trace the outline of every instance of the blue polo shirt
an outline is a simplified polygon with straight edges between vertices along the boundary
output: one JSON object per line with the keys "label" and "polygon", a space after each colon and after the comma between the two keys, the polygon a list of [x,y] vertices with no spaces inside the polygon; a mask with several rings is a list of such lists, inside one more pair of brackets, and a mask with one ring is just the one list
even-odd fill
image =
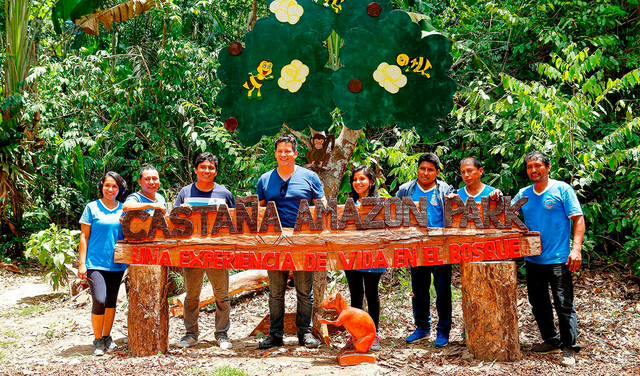
{"label": "blue polo shirt", "polygon": [[125,239],[124,237],[120,220],[123,213],[122,204],[118,202],[118,206],[111,210],[105,207],[100,199],[87,204],[80,219],[79,223],[91,226],[89,238],[87,241],[87,246],[86,265],[87,269],[92,269],[108,271],[121,271],[127,268],[126,264],[118,263],[114,263],[114,253],[116,241]]}
{"label": "blue polo shirt", "polygon": [[431,189],[425,190],[416,182],[416,187],[414,192],[411,197],[413,201],[419,201],[421,197],[426,197],[428,205],[427,206],[427,220],[428,227],[433,227],[440,228],[444,227],[444,209],[437,199],[435,185]]}
{"label": "blue polo shirt", "polygon": [[320,199],[324,197],[324,193],[322,184],[317,174],[309,170],[299,166],[295,166],[295,170],[293,174],[286,183],[277,172],[277,168],[262,175],[258,181],[256,191],[260,201],[264,200],[268,202],[271,201],[275,202],[282,227],[294,228],[300,202],[303,199],[308,201],[309,205],[313,205],[312,200]]}
{"label": "blue polo shirt", "polygon": [[525,261],[545,265],[566,263],[571,250],[570,241],[572,226],[571,216],[583,215],[580,204],[572,187],[561,181],[550,179],[546,189],[542,192],[536,192],[533,185],[521,189],[512,200],[512,204],[522,197],[529,197],[528,201],[521,209],[524,216],[524,221],[530,231],[539,231],[541,235],[541,255],[525,257]]}
{"label": "blue polo shirt", "polygon": [[464,187],[458,190],[457,192],[462,201],[466,203],[468,197],[473,197],[475,202],[481,202],[481,198],[484,197],[488,197],[489,195],[495,188],[485,184],[483,184],[484,186],[483,190],[481,190],[478,194],[474,196],[469,194],[467,191],[467,186]]}

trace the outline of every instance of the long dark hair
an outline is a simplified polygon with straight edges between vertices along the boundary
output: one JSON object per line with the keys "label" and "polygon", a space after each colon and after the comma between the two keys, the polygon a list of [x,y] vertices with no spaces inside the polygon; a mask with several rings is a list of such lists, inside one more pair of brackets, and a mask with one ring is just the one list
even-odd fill
{"label": "long dark hair", "polygon": [[349,181],[351,189],[350,197],[355,201],[358,201],[360,197],[353,187],[353,183],[354,179],[356,173],[362,171],[367,177],[371,182],[367,196],[368,197],[377,197],[378,195],[376,183],[376,177],[375,173],[371,167],[364,165],[356,167],[352,170]]}
{"label": "long dark hair", "polygon": [[103,175],[98,184],[99,194],[100,197],[103,197],[103,193],[102,189],[104,184],[107,177],[113,178],[118,186],[118,193],[116,196],[116,200],[119,201],[123,196],[127,188],[127,184],[125,180],[117,173],[112,171],[109,171]]}

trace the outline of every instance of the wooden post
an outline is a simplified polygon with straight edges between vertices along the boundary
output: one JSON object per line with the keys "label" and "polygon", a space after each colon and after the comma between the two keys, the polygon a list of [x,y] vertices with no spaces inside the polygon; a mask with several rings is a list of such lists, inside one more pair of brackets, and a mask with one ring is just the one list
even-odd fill
{"label": "wooden post", "polygon": [[133,356],[148,356],[166,352],[168,348],[169,311],[168,306],[168,266],[140,266],[130,265],[129,270],[130,279],[129,302],[128,329],[129,347]]}
{"label": "wooden post", "polygon": [[467,347],[477,360],[494,361],[513,362],[521,359],[518,330],[517,308],[517,300],[516,265],[514,261],[486,261],[462,263],[462,304],[465,326]]}

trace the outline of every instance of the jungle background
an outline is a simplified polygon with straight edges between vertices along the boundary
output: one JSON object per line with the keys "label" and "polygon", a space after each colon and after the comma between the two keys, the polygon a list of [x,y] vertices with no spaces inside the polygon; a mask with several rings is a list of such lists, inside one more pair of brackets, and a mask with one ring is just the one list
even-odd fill
{"label": "jungle background", "polygon": [[[91,35],[73,26],[74,10],[108,9],[120,4],[113,0],[1,0],[5,11],[0,16],[1,69],[3,94],[0,139],[0,262],[28,269],[36,255],[53,285],[67,283],[61,271],[74,260],[79,217],[86,203],[97,198],[97,182],[104,172],[114,170],[127,179],[131,192],[137,189],[137,172],[148,162],[159,168],[162,185],[159,192],[172,202],[181,187],[194,181],[192,161],[197,153],[210,150],[221,159],[217,181],[237,195],[253,194],[258,176],[275,167],[273,137],[248,147],[239,143],[236,134],[225,129],[214,97],[222,87],[216,76],[218,51],[233,41],[242,41],[252,20],[253,0],[161,0],[141,14]],[[447,1],[393,0],[394,7],[426,16],[422,29],[442,32],[452,43],[453,64],[449,73],[458,85],[453,112],[439,122],[439,133],[424,139],[414,131],[397,129],[393,124],[380,128],[363,128],[337,194],[341,203],[346,197],[350,167],[367,163],[376,168],[383,194],[394,195],[400,184],[416,176],[416,158],[425,151],[436,152],[444,163],[442,178],[457,187],[462,185],[458,167],[460,159],[472,155],[484,162],[484,182],[512,195],[529,183],[521,157],[531,150],[541,150],[552,158],[552,177],[569,183],[576,189],[588,224],[583,247],[583,271],[615,272],[626,281],[638,282],[640,271],[640,11],[638,0],[509,0],[499,1],[451,0]],[[257,1],[257,17],[269,15],[267,1]],[[329,131],[338,136],[342,128],[338,111]],[[299,164],[304,164],[305,145],[301,145]]]}

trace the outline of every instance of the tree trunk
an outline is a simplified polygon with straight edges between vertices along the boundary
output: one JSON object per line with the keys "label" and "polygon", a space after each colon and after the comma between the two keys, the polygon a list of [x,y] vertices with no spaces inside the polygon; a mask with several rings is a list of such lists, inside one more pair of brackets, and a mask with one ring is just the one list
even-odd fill
{"label": "tree trunk", "polygon": [[129,347],[133,356],[148,356],[166,352],[168,348],[169,313],[168,308],[168,266],[129,266],[130,279],[129,302],[128,329]]}
{"label": "tree trunk", "polygon": [[[331,157],[327,165],[329,170],[319,172],[318,174],[324,186],[325,196],[327,199],[337,197],[343,177],[362,130],[352,130],[343,125],[341,132],[336,141],[335,146],[331,152]],[[313,288],[314,297],[313,316],[313,333],[318,338],[322,338],[321,325],[318,320],[324,313],[321,303],[324,299],[327,283],[327,271],[314,271]]]}
{"label": "tree trunk", "polygon": [[518,331],[517,306],[517,296],[516,265],[514,261],[465,262],[462,266],[462,304],[466,334],[466,342],[468,350],[479,360],[513,362],[521,359]]}

